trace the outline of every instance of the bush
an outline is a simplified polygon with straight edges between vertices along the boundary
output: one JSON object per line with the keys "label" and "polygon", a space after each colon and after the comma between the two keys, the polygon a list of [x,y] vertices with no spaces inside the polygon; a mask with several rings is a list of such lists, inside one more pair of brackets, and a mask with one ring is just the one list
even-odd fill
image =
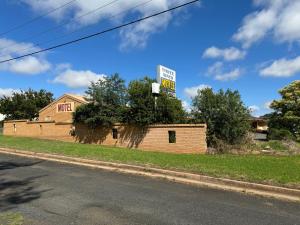
{"label": "bush", "polygon": [[268,135],[268,139],[271,140],[294,140],[294,136],[293,135],[290,131],[285,129],[281,129],[271,128],[269,131]]}
{"label": "bush", "polygon": [[221,90],[215,93],[214,93],[212,89],[209,88],[201,90],[198,90],[198,94],[193,98],[192,103],[193,107],[192,114],[195,123],[203,122],[207,124],[207,138],[208,146],[222,149],[221,152],[225,151],[226,148],[225,145],[238,145],[244,142],[244,138],[245,139],[250,128],[249,120],[250,116],[249,111],[242,101],[240,95],[238,91],[233,91],[229,90],[225,91]]}

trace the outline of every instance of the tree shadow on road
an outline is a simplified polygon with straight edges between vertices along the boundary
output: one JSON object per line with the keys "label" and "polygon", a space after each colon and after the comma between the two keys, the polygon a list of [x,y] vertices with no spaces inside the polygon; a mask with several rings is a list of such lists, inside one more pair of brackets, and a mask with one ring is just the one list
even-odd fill
{"label": "tree shadow on road", "polygon": [[[11,173],[2,173],[0,176],[0,212],[10,210],[16,208],[19,204],[23,204],[39,199],[44,192],[50,191],[50,189],[45,190],[40,188],[37,180],[47,176],[45,175],[28,177],[21,179],[13,177]],[[6,162],[0,162],[0,171],[16,169],[22,169],[21,167],[33,166],[43,161],[27,162],[14,162],[8,161]],[[15,171],[18,173],[18,170]]]}
{"label": "tree shadow on road", "polygon": [[33,166],[42,162],[44,161],[38,161],[32,162],[28,163],[30,162],[21,163],[17,162],[19,163],[8,161],[6,162],[0,162],[0,170],[14,169],[17,168],[22,167],[26,167]]}

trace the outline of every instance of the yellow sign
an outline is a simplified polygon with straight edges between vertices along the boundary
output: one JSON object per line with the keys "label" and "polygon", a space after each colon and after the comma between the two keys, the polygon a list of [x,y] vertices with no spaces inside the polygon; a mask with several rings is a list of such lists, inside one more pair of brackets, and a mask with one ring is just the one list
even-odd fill
{"label": "yellow sign", "polygon": [[175,92],[175,82],[173,81],[161,78],[161,84],[162,88],[168,89]]}

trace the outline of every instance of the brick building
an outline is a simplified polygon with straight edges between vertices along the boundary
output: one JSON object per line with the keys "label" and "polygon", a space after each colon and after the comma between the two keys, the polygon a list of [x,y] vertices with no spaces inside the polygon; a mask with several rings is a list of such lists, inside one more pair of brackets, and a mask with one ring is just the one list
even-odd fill
{"label": "brick building", "polygon": [[4,121],[3,135],[33,137],[66,141],[116,146],[120,147],[135,148],[146,150],[166,152],[187,153],[205,153],[207,148],[206,143],[206,124],[161,124],[151,125],[143,128],[139,127],[129,126],[122,124],[116,124],[111,128],[107,128],[99,127],[95,129],[90,129],[84,125],[80,124],[73,125],[72,114],[78,106],[88,103],[83,97],[70,94],[65,94],[44,108],[40,110],[38,121],[18,120]]}

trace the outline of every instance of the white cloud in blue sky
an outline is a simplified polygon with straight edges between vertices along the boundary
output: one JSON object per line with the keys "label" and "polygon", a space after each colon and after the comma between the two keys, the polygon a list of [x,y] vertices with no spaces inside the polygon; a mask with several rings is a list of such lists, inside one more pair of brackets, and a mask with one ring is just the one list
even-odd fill
{"label": "white cloud in blue sky", "polygon": [[273,61],[270,65],[260,70],[260,75],[264,76],[279,77],[288,77],[293,76],[298,73],[300,72],[300,56],[297,57],[292,59],[287,59],[285,58]]}
{"label": "white cloud in blue sky", "polygon": [[300,41],[300,0],[255,0],[254,4],[259,9],[251,13],[244,18],[242,25],[238,30],[233,36],[234,40],[241,43],[245,48],[249,48],[250,46],[266,37],[267,35],[271,35],[276,41],[281,42],[287,42],[291,43]]}
{"label": "white cloud in blue sky", "polygon": [[184,91],[185,95],[190,98],[192,98],[196,96],[198,92],[198,90],[201,90],[207,88],[211,88],[211,86],[205,84],[201,84],[196,86],[185,88]]}
{"label": "white cloud in blue sky", "polygon": [[[22,74],[33,75],[42,73],[50,69],[51,65],[46,59],[44,53],[36,56],[31,56],[13,61],[8,62],[0,65],[0,70],[12,72]],[[0,60],[4,60],[19,56],[23,54],[27,54],[31,52],[41,50],[37,47],[32,44],[33,43],[18,42],[8,39],[4,38],[0,38]]]}
{"label": "white cloud in blue sky", "polygon": [[238,48],[232,47],[221,49],[214,46],[213,46],[206,49],[203,54],[203,58],[220,58],[225,60],[226,61],[232,61],[242,59],[245,57],[246,53],[246,51],[237,49]]}
{"label": "white cloud in blue sky", "polygon": [[[118,24],[125,21],[129,13],[137,13],[140,17],[144,17],[186,2],[186,0],[158,0],[146,1],[144,2],[139,0],[123,1],[116,1],[111,4],[102,0],[78,0],[54,13],[48,15],[49,18],[59,22],[67,20],[73,22],[66,27],[78,28],[98,23],[108,19],[110,21],[114,23],[118,22]],[[172,20],[172,13],[167,13],[136,24],[123,29],[119,32],[121,37],[121,43],[120,48],[125,49],[133,47],[141,48],[145,47],[150,36],[151,35],[158,32],[162,32]],[[66,3],[66,0],[46,0],[42,1],[38,0],[21,0],[31,7],[36,12],[48,12]],[[136,7],[143,3],[146,4],[142,7]]]}
{"label": "white cloud in blue sky", "polygon": [[210,77],[211,75],[215,80],[222,81],[226,81],[235,80],[239,78],[242,75],[243,71],[241,68],[237,68],[229,69],[229,70],[225,68],[227,66],[222,62],[219,61],[215,63],[208,68],[207,73]]}
{"label": "white cloud in blue sky", "polygon": [[0,88],[0,98],[4,96],[9,97],[15,92],[17,93],[21,91],[20,90],[9,88]]}
{"label": "white cloud in blue sky", "polygon": [[215,75],[215,79],[220,81],[224,81],[235,80],[239,78],[242,74],[242,70],[240,68],[236,68],[232,70],[230,70],[230,71],[218,74]]}
{"label": "white cloud in blue sky", "polygon": [[96,82],[101,79],[104,79],[106,75],[102,74],[98,74],[89,70],[74,70],[69,67],[66,66],[66,67],[62,69],[58,69],[59,73],[51,82],[53,83],[66,85],[67,87],[72,88],[87,88],[91,83],[92,82]]}

